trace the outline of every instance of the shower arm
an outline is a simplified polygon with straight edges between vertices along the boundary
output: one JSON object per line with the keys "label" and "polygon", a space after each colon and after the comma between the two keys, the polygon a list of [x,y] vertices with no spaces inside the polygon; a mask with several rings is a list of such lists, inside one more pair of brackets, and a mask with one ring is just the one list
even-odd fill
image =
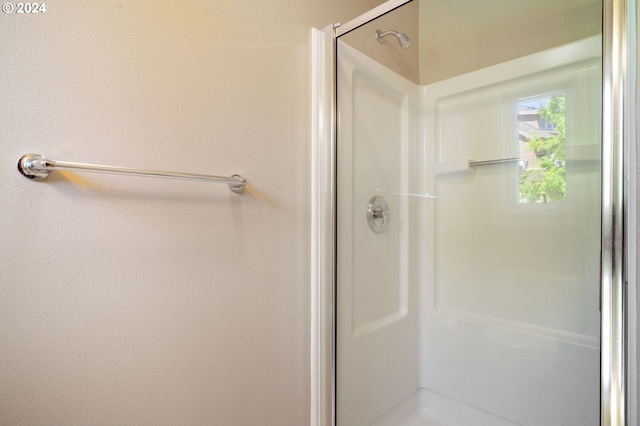
{"label": "shower arm", "polygon": [[382,32],[380,30],[376,30],[376,37],[379,43],[382,44],[384,43],[384,38],[388,35],[393,35],[397,37],[399,33],[398,32],[393,30],[389,30]]}

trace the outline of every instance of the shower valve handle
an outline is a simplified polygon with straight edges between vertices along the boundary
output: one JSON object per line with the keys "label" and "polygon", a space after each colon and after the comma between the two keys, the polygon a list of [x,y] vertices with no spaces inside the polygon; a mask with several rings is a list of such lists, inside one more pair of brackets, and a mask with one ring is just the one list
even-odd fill
{"label": "shower valve handle", "polygon": [[387,208],[385,209],[380,206],[377,206],[373,211],[371,216],[375,219],[381,219],[384,221],[388,220],[389,214],[389,209]]}
{"label": "shower valve handle", "polygon": [[380,196],[373,196],[370,200],[367,206],[367,221],[370,228],[373,232],[379,233],[383,231],[387,228],[390,216],[390,210],[384,198]]}

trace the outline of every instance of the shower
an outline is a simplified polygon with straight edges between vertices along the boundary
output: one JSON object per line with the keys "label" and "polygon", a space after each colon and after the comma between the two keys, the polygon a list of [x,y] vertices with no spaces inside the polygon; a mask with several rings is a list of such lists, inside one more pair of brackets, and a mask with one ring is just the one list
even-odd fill
{"label": "shower", "polygon": [[380,30],[376,30],[376,38],[379,43],[382,44],[385,42],[384,37],[388,35],[392,35],[396,37],[400,46],[404,50],[408,49],[412,44],[410,38],[405,34],[394,30],[390,30],[382,32]]}
{"label": "shower", "polygon": [[[613,77],[627,73],[617,66],[615,40],[625,39],[619,18],[608,11],[625,0],[592,0],[547,2],[544,8],[534,2],[513,4],[510,0],[457,1],[395,0],[343,25],[327,27],[317,45],[317,71],[324,79],[316,87],[317,134],[313,152],[317,157],[315,240],[317,281],[318,359],[317,413],[336,417],[317,424],[341,426],[517,426],[584,425],[621,426],[637,422],[624,423],[624,357],[628,350],[624,342],[622,262],[627,262],[617,245],[622,237],[610,234],[611,222],[622,233],[621,217],[612,213],[621,209],[623,157],[620,128],[609,124],[622,122],[621,112],[611,107],[622,92],[606,93]],[[515,21],[524,29],[545,22],[545,37],[531,37],[527,31],[513,31]],[[378,47],[393,35],[406,52]],[[497,20],[494,10],[506,11]]]}

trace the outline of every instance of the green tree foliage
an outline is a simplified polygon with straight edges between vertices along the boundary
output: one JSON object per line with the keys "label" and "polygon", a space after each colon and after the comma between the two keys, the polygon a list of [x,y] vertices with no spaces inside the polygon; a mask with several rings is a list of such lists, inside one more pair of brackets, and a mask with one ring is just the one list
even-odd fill
{"label": "green tree foliage", "polygon": [[544,138],[532,131],[527,142],[530,148],[537,156],[536,164],[532,168],[522,171],[520,175],[520,203],[564,201],[566,197],[566,174],[565,151],[565,96],[551,97],[547,104],[540,106],[538,110],[539,116],[549,123],[554,123],[555,136]]}

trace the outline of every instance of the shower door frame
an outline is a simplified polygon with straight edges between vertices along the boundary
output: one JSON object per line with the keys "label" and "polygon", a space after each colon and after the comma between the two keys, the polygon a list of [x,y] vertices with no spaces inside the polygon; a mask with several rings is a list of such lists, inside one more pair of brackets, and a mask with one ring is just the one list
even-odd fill
{"label": "shower door frame", "polygon": [[[603,0],[602,178],[601,301],[601,426],[630,426],[636,417],[635,396],[636,376],[635,359],[636,349],[635,327],[637,316],[635,307],[636,189],[635,108],[635,0]],[[311,205],[311,378],[311,426],[335,426],[336,350],[335,346],[336,276],[336,142],[336,69],[338,37],[413,0],[390,0],[345,24],[332,24],[321,30],[312,30]],[[634,333],[628,336],[627,322]],[[627,295],[626,282],[632,283]]]}

